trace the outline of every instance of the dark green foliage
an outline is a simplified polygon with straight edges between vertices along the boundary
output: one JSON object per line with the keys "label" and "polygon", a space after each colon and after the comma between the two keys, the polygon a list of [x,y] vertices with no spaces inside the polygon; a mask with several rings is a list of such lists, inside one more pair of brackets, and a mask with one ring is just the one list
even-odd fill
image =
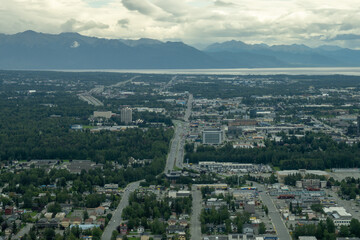
{"label": "dark green foliage", "polygon": [[258,229],[259,234],[264,234],[266,231],[266,227],[264,223],[262,221],[259,225],[259,231]]}
{"label": "dark green foliage", "polygon": [[360,144],[348,145],[341,143],[337,143],[328,136],[322,134],[312,133],[307,133],[304,137],[299,139],[295,138],[283,138],[283,142],[266,141],[266,148],[240,149],[234,149],[230,143],[220,148],[215,148],[211,146],[199,146],[196,152],[192,153],[188,152],[185,157],[192,163],[197,163],[201,161],[235,162],[242,163],[272,164],[274,166],[278,166],[283,169],[320,169],[340,167],[344,168],[351,167],[360,167]]}

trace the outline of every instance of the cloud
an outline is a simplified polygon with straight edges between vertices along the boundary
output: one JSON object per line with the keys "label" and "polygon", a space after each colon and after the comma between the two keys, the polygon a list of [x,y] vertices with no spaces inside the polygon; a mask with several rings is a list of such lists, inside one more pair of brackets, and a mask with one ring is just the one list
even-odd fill
{"label": "cloud", "polygon": [[235,39],[244,41],[248,43],[287,44],[297,43],[311,45],[320,45],[330,40],[339,45],[345,45],[349,42],[354,45],[360,32],[360,2],[355,0],[330,1],[324,0],[204,0],[64,0],[3,0],[0,5],[0,33],[11,34],[31,29],[36,31],[49,33],[70,32],[79,32],[84,35],[108,38],[155,38],[160,40],[173,39],[181,39],[187,43],[200,43],[204,44]]}
{"label": "cloud", "polygon": [[123,28],[128,28],[129,23],[130,23],[129,19],[121,19],[117,21],[117,24]]}
{"label": "cloud", "polygon": [[360,39],[360,35],[358,34],[338,34],[340,35],[336,35],[334,38],[328,39],[332,41],[345,40],[358,40]]}
{"label": "cloud", "polygon": [[61,26],[62,31],[67,32],[80,32],[89,30],[94,29],[106,29],[110,26],[102,23],[98,23],[93,21],[89,21],[85,22],[78,21],[72,18],[73,19],[70,19],[63,24]]}
{"label": "cloud", "polygon": [[136,11],[144,15],[153,16],[155,16],[159,14],[160,11],[161,13],[161,9],[160,9],[150,2],[146,0],[122,0],[122,3],[128,10],[132,11]]}
{"label": "cloud", "polygon": [[214,3],[215,6],[222,7],[231,7],[235,5],[234,3],[222,1],[223,0],[216,0]]}

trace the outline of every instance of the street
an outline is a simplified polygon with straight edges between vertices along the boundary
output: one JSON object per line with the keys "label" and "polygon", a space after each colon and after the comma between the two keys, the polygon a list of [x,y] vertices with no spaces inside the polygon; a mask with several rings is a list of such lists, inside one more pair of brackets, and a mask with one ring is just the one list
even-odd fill
{"label": "street", "polygon": [[192,204],[192,212],[190,229],[191,239],[196,240],[200,240],[201,238],[201,227],[200,218],[201,208],[202,210],[201,202],[202,198],[201,193],[199,190],[198,191],[194,185],[192,188],[193,189],[192,194],[192,199],[193,197]]}
{"label": "street", "polygon": [[122,219],[121,215],[123,210],[129,203],[129,198],[130,194],[136,190],[138,188],[141,181],[137,181],[139,182],[134,182],[129,184],[125,189],[124,193],[120,202],[112,217],[104,231],[102,237],[103,240],[110,240],[112,235],[112,232],[119,226]]}
{"label": "street", "polygon": [[27,223],[29,224],[25,224],[27,225],[21,229],[12,239],[21,239],[21,237],[22,237],[29,232],[31,228],[32,228],[34,224],[30,223]]}
{"label": "street", "polygon": [[255,186],[260,190],[259,195],[261,199],[263,202],[263,204],[267,206],[269,211],[269,216],[271,220],[274,225],[277,235],[278,236],[280,240],[291,240],[291,237],[286,226],[285,225],[284,221],[283,221],[279,212],[276,208],[271,198],[266,192],[263,186],[258,184],[254,183],[254,187]]}

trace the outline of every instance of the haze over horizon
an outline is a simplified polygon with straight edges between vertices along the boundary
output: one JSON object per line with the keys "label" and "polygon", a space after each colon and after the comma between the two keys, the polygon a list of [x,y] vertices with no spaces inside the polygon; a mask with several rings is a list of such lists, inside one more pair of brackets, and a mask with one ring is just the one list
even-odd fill
{"label": "haze over horizon", "polygon": [[116,38],[129,39],[150,38],[165,41],[182,41],[195,47],[202,48],[212,43],[233,40],[243,41],[249,44],[262,43],[270,45],[293,44],[304,44],[311,47],[322,45],[333,45],[360,50],[360,28],[358,24],[360,17],[360,2],[353,0],[346,0],[339,2],[300,0],[276,0],[272,1],[264,0],[186,0],[182,1],[168,0],[33,0],[10,0],[2,3],[0,7],[0,33],[11,34],[31,30],[38,32],[57,34],[63,32],[76,32],[84,35],[105,38]]}

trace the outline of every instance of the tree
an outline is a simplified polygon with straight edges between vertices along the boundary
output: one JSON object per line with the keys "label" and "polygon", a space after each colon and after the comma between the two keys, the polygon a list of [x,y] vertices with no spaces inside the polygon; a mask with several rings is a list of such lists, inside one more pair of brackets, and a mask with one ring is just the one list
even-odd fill
{"label": "tree", "polygon": [[352,219],[350,223],[349,230],[350,228],[350,233],[356,236],[356,237],[360,237],[360,223],[358,219]]}
{"label": "tree", "polygon": [[259,234],[265,234],[266,230],[266,227],[264,223],[262,221],[259,225]]}
{"label": "tree", "polygon": [[342,237],[349,237],[350,235],[349,227],[347,226],[342,225],[341,227],[340,225],[340,231],[339,236]]}
{"label": "tree", "polygon": [[267,206],[265,204],[264,209],[265,213],[267,216],[269,211]]}
{"label": "tree", "polygon": [[59,203],[55,203],[50,205],[48,207],[48,212],[50,212],[54,214],[56,214],[62,211],[61,207]]}
{"label": "tree", "polygon": [[48,240],[53,240],[55,237],[55,231],[51,228],[46,228],[44,232],[45,239]]}
{"label": "tree", "polygon": [[84,210],[83,215],[83,219],[84,221],[89,218],[89,214],[88,214],[87,210]]}
{"label": "tree", "polygon": [[329,218],[327,218],[326,221],[326,227],[327,231],[331,234],[331,233],[335,233],[335,226],[333,220]]}
{"label": "tree", "polygon": [[312,204],[311,207],[312,210],[316,212],[323,213],[323,205],[321,204]]}

